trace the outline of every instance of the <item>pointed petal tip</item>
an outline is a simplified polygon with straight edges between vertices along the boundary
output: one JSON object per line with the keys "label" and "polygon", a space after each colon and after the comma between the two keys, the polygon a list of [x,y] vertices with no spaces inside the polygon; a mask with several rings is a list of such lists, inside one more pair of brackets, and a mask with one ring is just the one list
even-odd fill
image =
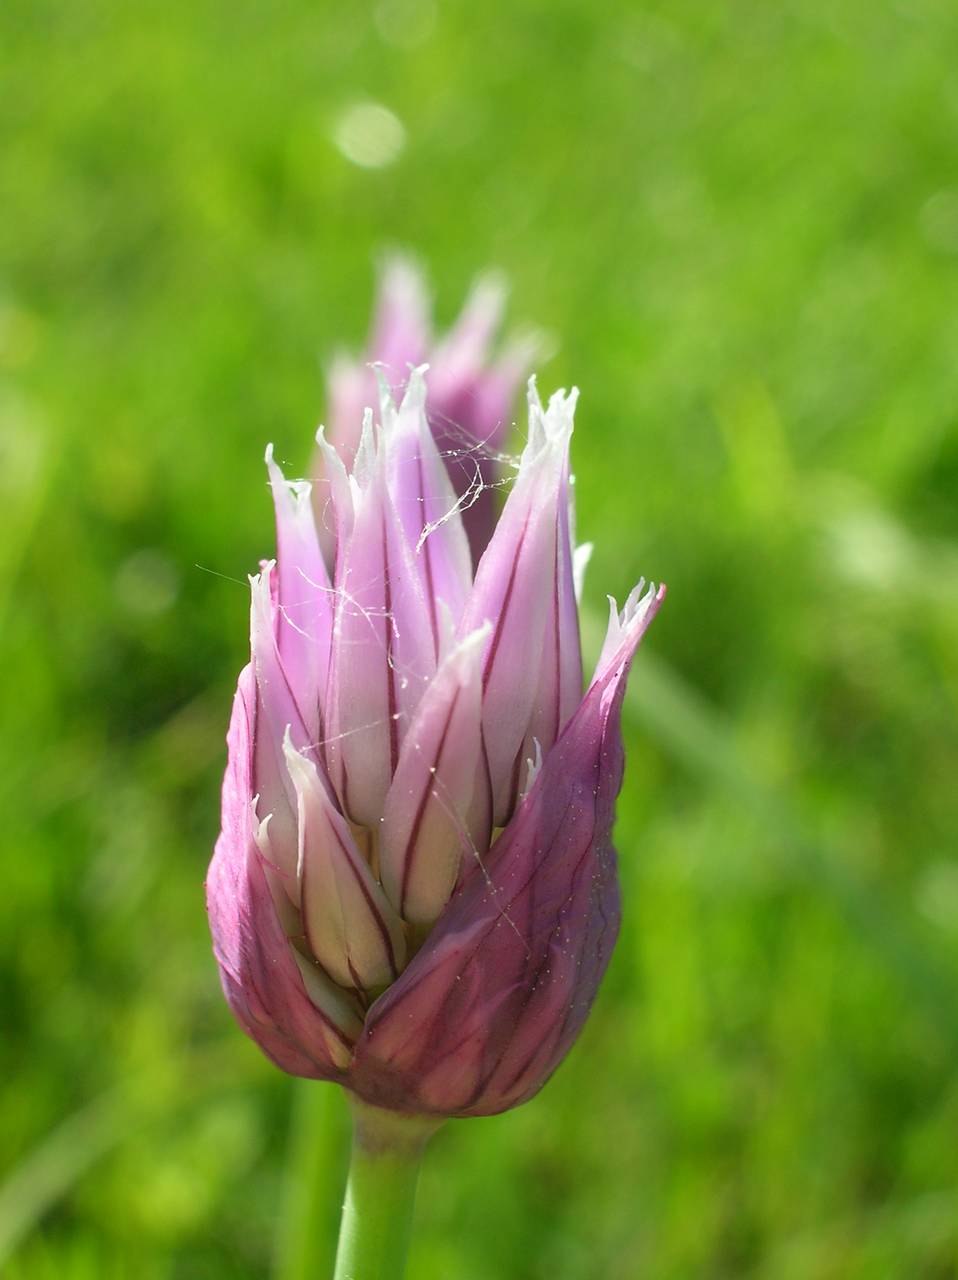
{"label": "pointed petal tip", "polygon": [[248,574],[247,577],[254,596],[265,595],[267,600],[272,573],[276,566],[276,560],[272,558],[260,561],[260,571],[255,574]]}
{"label": "pointed petal tip", "polygon": [[[377,444],[374,428],[374,417],[372,408],[367,406],[363,413],[362,428],[352,467],[348,477],[359,486],[360,491],[365,490],[373,473],[378,453]],[[382,406],[383,414],[395,412],[392,402],[391,395],[387,388]]]}
{"label": "pointed petal tip", "polygon": [[380,279],[382,292],[414,292],[425,295],[426,291],[426,282],[424,270],[418,257],[410,250],[393,247],[380,254],[377,266]]}
{"label": "pointed petal tip", "polygon": [[491,620],[487,618],[476,628],[465,634],[460,642],[459,647],[464,650],[482,647],[492,630],[493,625]]}
{"label": "pointed petal tip", "polygon": [[574,386],[567,392],[565,388],[559,388],[550,398],[544,418],[544,425],[548,439],[558,447],[565,447],[574,429],[574,417],[580,390]]}
{"label": "pointed petal tip", "polygon": [[554,457],[567,452],[574,428],[574,415],[579,393],[578,388],[574,387],[568,392],[562,387],[550,396],[547,407],[543,407],[534,376],[529,379],[527,392],[529,432],[524,456],[530,460],[548,454]]}
{"label": "pointed petal tip", "polygon": [[524,784],[519,790],[518,803],[522,802],[531,789],[542,768],[543,758],[541,743],[537,737],[533,737],[532,742],[533,754],[525,758],[526,775]]}
{"label": "pointed petal tip", "polygon": [[661,588],[641,578],[627,599],[620,615],[620,624],[624,633],[653,617],[665,596],[664,583]]}
{"label": "pointed petal tip", "polygon": [[570,410],[573,411],[577,405],[580,394],[580,389],[576,386],[572,386],[569,391],[568,396],[566,397]]}
{"label": "pointed petal tip", "polygon": [[429,368],[429,363],[421,363],[420,365],[409,365],[409,374],[405,390],[400,407],[400,411],[424,411],[427,397],[427,388],[425,375]]}
{"label": "pointed petal tip", "polygon": [[332,475],[341,476],[344,480],[346,476],[346,468],[341,454],[327,436],[327,427],[322,423],[316,428],[315,439],[316,443],[322,455],[323,461],[327,471],[327,477],[332,482]]}
{"label": "pointed petal tip", "polygon": [[658,611],[666,595],[665,585],[647,584],[644,578],[635,585],[620,611],[614,596],[609,595],[610,611],[607,633],[593,679],[593,683],[608,672],[626,650],[625,657],[629,660]]}
{"label": "pointed petal tip", "polygon": [[[269,478],[268,483],[277,504],[286,504],[289,509],[287,514],[298,508],[299,504],[310,497],[313,486],[311,481],[306,479],[287,480],[280,464],[276,461],[274,445],[270,443],[266,447],[264,459]],[[281,506],[277,506],[277,518],[280,518]]]}
{"label": "pointed petal tip", "polygon": [[492,630],[492,623],[487,618],[480,626],[466,633],[451,649],[444,660],[462,678],[468,671],[472,663],[478,664]]}
{"label": "pointed petal tip", "polygon": [[491,268],[476,278],[468,294],[456,325],[447,337],[446,344],[458,337],[460,341],[466,336],[474,343],[478,341],[485,348],[498,326],[508,298],[508,280],[505,273]]}
{"label": "pointed petal tip", "polygon": [[297,793],[304,791],[312,785],[320,785],[318,774],[315,767],[303,751],[299,750],[293,743],[291,731],[291,725],[287,724],[283,734],[282,746],[285,763]]}
{"label": "pointed petal tip", "polygon": [[[377,360],[368,363],[368,367],[373,374],[376,383],[379,399],[380,416],[385,419],[388,415],[395,412],[395,405],[392,388],[389,381],[389,375],[398,376],[398,372],[382,361]],[[366,414],[372,414],[372,410],[368,406],[364,411],[364,427]]]}

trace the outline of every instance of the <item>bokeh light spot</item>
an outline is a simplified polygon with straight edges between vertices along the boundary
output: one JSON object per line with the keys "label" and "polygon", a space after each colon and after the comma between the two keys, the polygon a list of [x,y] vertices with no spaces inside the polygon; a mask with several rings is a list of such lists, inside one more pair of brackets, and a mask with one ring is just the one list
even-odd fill
{"label": "bokeh light spot", "polygon": [[405,128],[395,114],[379,103],[367,101],[354,104],[345,109],[335,122],[333,130],[333,141],[342,154],[353,163],[363,168],[381,168],[394,162],[402,151],[406,138]]}

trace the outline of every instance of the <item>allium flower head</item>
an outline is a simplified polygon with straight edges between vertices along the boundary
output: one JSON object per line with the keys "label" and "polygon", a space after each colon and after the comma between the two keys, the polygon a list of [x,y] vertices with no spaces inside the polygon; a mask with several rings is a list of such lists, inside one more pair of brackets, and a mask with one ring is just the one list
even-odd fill
{"label": "allium flower head", "polygon": [[[613,949],[620,905],[610,827],[622,773],[619,708],[631,658],[665,591],[635,589],[620,613],[613,603],[605,646],[584,696],[576,597],[584,557],[574,551],[569,449],[576,395],[557,392],[544,408],[530,382],[528,438],[499,518],[474,570],[458,494],[430,425],[423,368],[417,368],[398,407],[383,379],[376,416],[366,411],[355,447],[341,453],[319,432],[324,494],[284,478],[270,450],[266,457],[277,522],[277,558],[252,579],[251,661],[240,676],[229,734],[221,832],[207,880],[209,913],[224,989],[239,1023],[280,1067],[292,1074],[339,1081],[368,1102],[400,1111],[457,1115],[495,1113],[532,1097],[561,1061],[583,1024]],[[332,532],[328,559],[321,547],[320,524]]]}
{"label": "allium flower head", "polygon": [[[428,415],[432,431],[457,493],[465,498],[460,511],[475,560],[479,559],[496,523],[496,489],[503,481],[502,450],[512,424],[510,414],[518,390],[542,344],[540,337],[530,332],[510,340],[493,353],[506,299],[505,281],[495,272],[477,280],[454,326],[442,337],[433,336],[429,293],[421,270],[411,257],[395,254],[384,261],[372,331],[363,360],[340,352],[329,371],[328,439],[349,465],[359,444],[364,410],[376,397],[375,369],[397,399],[406,386],[409,369],[428,361],[430,370]],[[320,527],[321,540],[328,544],[324,527]]]}

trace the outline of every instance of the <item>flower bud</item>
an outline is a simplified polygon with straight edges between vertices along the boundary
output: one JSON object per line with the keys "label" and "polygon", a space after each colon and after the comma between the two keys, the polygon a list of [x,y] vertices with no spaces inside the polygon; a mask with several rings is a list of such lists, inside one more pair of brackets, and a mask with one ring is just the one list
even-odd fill
{"label": "flower bud", "polygon": [[[628,665],[665,592],[636,588],[621,614],[614,606],[602,655],[584,697],[576,599],[582,559],[574,550],[569,449],[577,393],[558,392],[544,408],[530,383],[528,440],[499,518],[473,573],[458,495],[431,430],[424,369],[416,368],[398,407],[383,382],[377,418],[368,412],[353,453],[344,457],[320,434],[331,544],[323,551],[308,484],[288,484],[267,451],[277,522],[277,558],[252,579],[251,663],[241,674],[230,725],[222,826],[207,881],[210,920],[224,991],[242,1028],[290,1074],[337,1080],[374,1105],[407,1112],[466,1115],[498,1112],[532,1097],[560,1062],[580,1031],[612,952],[618,926],[619,898],[611,830],[623,766],[619,719]],[[488,296],[469,315],[447,361],[466,367],[491,325]]]}
{"label": "flower bud", "polygon": [[[377,398],[374,367],[398,399],[408,383],[410,369],[427,362],[431,368],[429,422],[456,493],[463,498],[463,525],[474,559],[478,560],[495,526],[495,491],[503,482],[501,451],[511,427],[511,408],[517,391],[542,345],[540,337],[530,333],[510,340],[491,358],[506,300],[506,288],[501,278],[491,274],[477,281],[451,331],[437,340],[431,335],[431,306],[423,274],[414,260],[397,255],[387,259],[382,268],[376,313],[364,360],[356,360],[342,353],[334,360],[329,377],[329,439],[345,461],[351,462],[359,445],[363,410]],[[321,538],[329,541],[320,493],[315,494]],[[324,460],[320,454],[315,472],[323,474]]]}

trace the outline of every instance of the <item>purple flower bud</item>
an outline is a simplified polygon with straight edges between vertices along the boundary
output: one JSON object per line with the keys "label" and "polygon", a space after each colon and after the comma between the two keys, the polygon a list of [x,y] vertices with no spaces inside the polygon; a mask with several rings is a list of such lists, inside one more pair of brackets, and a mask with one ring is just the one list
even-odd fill
{"label": "purple flower bud", "polygon": [[[605,647],[584,697],[576,601],[583,560],[574,550],[569,451],[576,394],[556,393],[544,408],[530,383],[528,439],[502,512],[473,574],[458,496],[429,426],[423,370],[414,368],[399,408],[383,382],[377,420],[368,411],[352,456],[346,463],[321,435],[331,545],[322,552],[309,484],[287,484],[268,450],[267,463],[276,508],[278,557],[252,579],[251,662],[240,677],[230,726],[222,824],[207,883],[210,920],[224,991],[241,1026],[281,1068],[293,1074],[337,1080],[371,1103],[400,1111],[466,1115],[495,1113],[531,1098],[561,1061],[581,1029],[611,955],[618,927],[619,899],[611,831],[623,766],[619,719],[628,665],[665,592],[636,588],[620,614],[613,603]],[[465,367],[491,322],[492,303],[483,296],[450,339],[449,369]],[[411,304],[395,281],[381,322],[383,344],[401,345],[400,317]],[[421,353],[423,328],[414,326],[407,347]]]}
{"label": "purple flower bud", "polygon": [[[492,274],[477,281],[451,331],[439,340],[431,337],[431,305],[423,275],[414,260],[396,255],[384,263],[373,327],[363,361],[339,354],[330,369],[329,441],[349,466],[359,445],[363,410],[377,399],[373,365],[398,400],[406,386],[411,368],[428,361],[430,368],[429,421],[456,492],[465,499],[462,522],[475,560],[480,556],[495,526],[495,489],[502,481],[501,450],[511,426],[510,410],[517,392],[542,344],[533,333],[512,340],[490,359],[507,297],[503,280]],[[323,457],[317,460],[317,474],[323,474]]]}

